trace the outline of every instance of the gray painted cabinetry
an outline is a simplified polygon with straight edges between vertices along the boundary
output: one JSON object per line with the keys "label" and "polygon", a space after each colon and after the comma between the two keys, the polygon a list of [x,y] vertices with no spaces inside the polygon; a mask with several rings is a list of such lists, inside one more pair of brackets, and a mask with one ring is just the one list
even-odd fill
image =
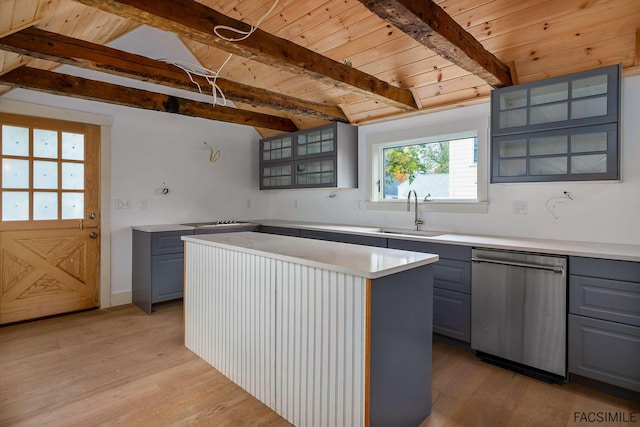
{"label": "gray painted cabinetry", "polygon": [[438,254],[441,258],[434,266],[433,330],[436,333],[469,343],[471,326],[470,318],[471,314],[471,247],[395,239],[388,239],[388,247],[391,248]]}
{"label": "gray painted cabinetry", "polygon": [[183,297],[184,251],[182,236],[195,234],[193,230],[169,231],[153,233],[133,230],[132,269],[132,299],[133,303],[147,313],[151,313],[153,304]]}
{"label": "gray painted cabinetry", "polygon": [[571,274],[569,284],[569,343],[568,364],[570,373],[640,393],[640,263],[576,257],[570,257]]}
{"label": "gray painted cabinetry", "polygon": [[254,231],[258,228],[253,225],[225,228],[208,228],[173,231],[149,232],[134,229],[132,240],[132,302],[146,313],[151,315],[153,304],[182,298],[184,282],[184,243],[180,238],[185,235],[205,234],[245,231]]}
{"label": "gray painted cabinetry", "polygon": [[338,122],[328,125],[263,139],[260,142],[260,189],[315,188],[325,187],[348,188],[357,188],[357,128],[347,124]]}

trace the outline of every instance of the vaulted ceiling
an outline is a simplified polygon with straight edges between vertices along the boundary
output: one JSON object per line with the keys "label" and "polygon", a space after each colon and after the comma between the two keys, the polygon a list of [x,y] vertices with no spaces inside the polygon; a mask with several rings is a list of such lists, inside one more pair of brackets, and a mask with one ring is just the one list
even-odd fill
{"label": "vaulted ceiling", "polygon": [[[254,33],[245,40],[234,42],[224,41],[212,30],[216,23],[246,30],[268,12],[275,0],[14,0],[0,0],[0,95],[16,87],[142,108],[252,125],[264,136],[291,130],[308,128],[336,120],[356,124],[416,112],[486,101],[493,87],[526,82],[621,62],[625,75],[640,73],[640,1],[636,0],[299,0],[279,0]],[[153,89],[125,88],[110,83],[51,72],[64,63],[191,92],[199,90],[184,71],[171,64],[114,49],[104,45],[144,24],[176,34],[202,67],[219,72],[218,85],[233,105],[211,107],[208,101],[199,101]],[[209,84],[203,77],[192,77],[204,88]],[[237,38],[223,29],[218,34]]]}

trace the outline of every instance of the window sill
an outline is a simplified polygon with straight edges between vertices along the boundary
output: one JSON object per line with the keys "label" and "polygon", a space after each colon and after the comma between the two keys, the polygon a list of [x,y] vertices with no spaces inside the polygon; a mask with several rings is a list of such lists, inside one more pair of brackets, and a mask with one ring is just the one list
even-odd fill
{"label": "window sill", "polygon": [[[457,213],[484,214],[488,213],[488,202],[476,201],[450,201],[446,202],[432,201],[427,202],[419,202],[418,210],[426,212],[447,213]],[[398,211],[396,212],[406,211],[407,202],[399,200],[395,201],[366,201],[366,210],[383,211]],[[412,199],[411,203],[413,206],[414,202]]]}

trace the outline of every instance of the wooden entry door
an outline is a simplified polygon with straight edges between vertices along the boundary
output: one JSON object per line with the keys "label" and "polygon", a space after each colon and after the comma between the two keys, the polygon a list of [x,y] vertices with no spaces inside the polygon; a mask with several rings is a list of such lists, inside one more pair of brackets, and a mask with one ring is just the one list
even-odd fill
{"label": "wooden entry door", "polygon": [[0,177],[0,307],[0,324],[8,323],[99,306],[99,265],[100,209],[99,170],[100,134],[97,126],[46,119],[0,114],[0,155],[2,162],[2,173]]}

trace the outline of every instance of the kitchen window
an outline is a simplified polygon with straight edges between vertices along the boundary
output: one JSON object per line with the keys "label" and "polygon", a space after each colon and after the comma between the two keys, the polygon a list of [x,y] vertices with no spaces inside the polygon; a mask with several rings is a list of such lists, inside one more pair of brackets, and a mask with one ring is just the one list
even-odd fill
{"label": "kitchen window", "polygon": [[415,190],[419,201],[427,211],[450,212],[486,212],[487,176],[488,163],[487,158],[487,119],[472,119],[458,122],[416,129],[409,131],[410,138],[401,138],[407,135],[406,131],[381,135],[369,135],[367,138],[371,169],[371,201],[368,205],[369,209],[392,210],[406,210],[406,201],[410,191]]}

